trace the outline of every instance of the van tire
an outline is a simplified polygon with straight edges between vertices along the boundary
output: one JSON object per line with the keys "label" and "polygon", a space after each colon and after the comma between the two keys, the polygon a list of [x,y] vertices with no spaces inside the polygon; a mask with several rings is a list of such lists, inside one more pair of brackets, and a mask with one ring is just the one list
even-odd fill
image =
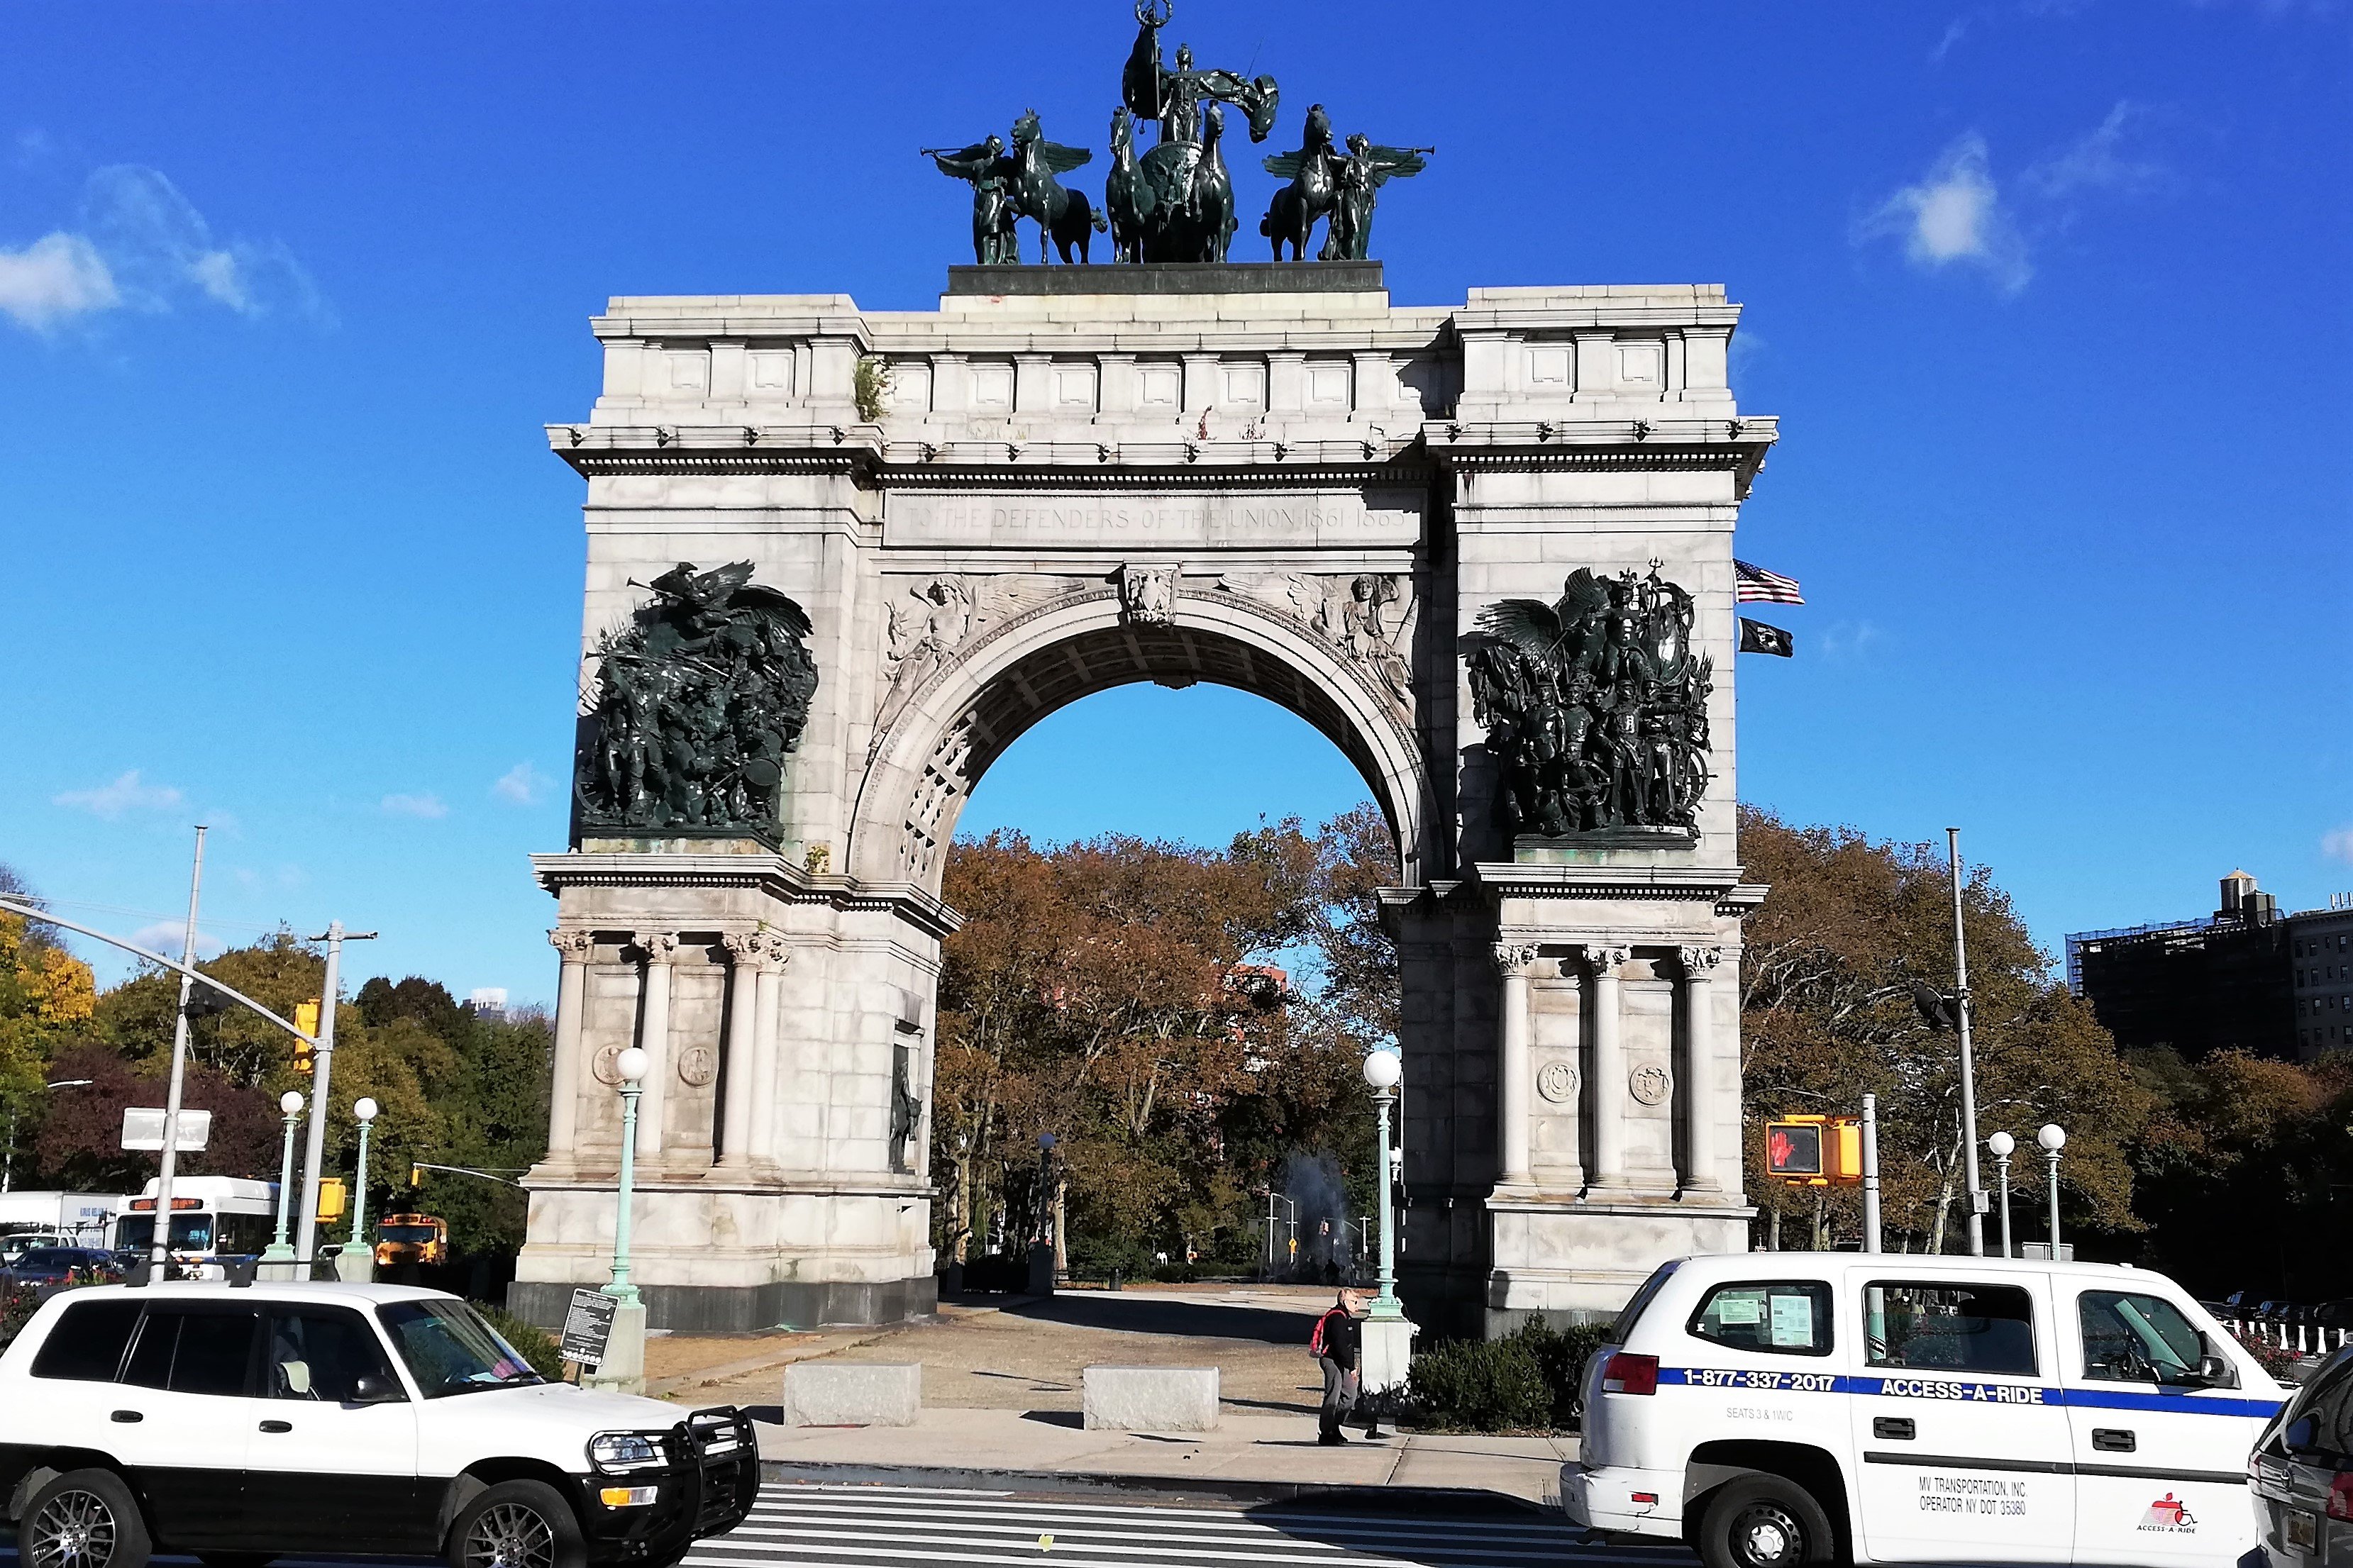
{"label": "van tire", "polygon": [[489,1568],[502,1563],[506,1568],[586,1568],[586,1542],[575,1509],[555,1488],[539,1480],[512,1480],[492,1485],[475,1494],[459,1511],[448,1537],[445,1558],[448,1568]]}
{"label": "van tire", "polygon": [[1776,1476],[1756,1475],[1729,1482],[1713,1494],[1704,1510],[1693,1542],[1706,1568],[1794,1568],[1833,1562],[1837,1543],[1828,1514],[1810,1492],[1797,1483]]}
{"label": "van tire", "polygon": [[[152,1541],[138,1502],[121,1479],[110,1470],[92,1468],[66,1472],[46,1481],[28,1501],[17,1531],[21,1568],[47,1568],[61,1563],[78,1563],[79,1568],[145,1568],[152,1552]],[[61,1555],[59,1548],[70,1542],[76,1546],[72,1555]]]}

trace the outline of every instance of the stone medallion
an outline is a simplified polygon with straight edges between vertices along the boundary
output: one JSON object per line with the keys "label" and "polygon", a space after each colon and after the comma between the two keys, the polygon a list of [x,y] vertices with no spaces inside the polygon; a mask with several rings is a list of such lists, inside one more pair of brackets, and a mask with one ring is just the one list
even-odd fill
{"label": "stone medallion", "polygon": [[1654,1064],[1645,1064],[1633,1069],[1630,1076],[1630,1091],[1636,1101],[1646,1106],[1655,1106],[1663,1102],[1669,1095],[1672,1081],[1666,1069]]}
{"label": "stone medallion", "polygon": [[681,1079],[689,1085],[700,1088],[711,1084],[715,1079],[718,1068],[717,1053],[708,1046],[694,1046],[681,1053],[678,1068]]}
{"label": "stone medallion", "polygon": [[596,1079],[608,1087],[617,1087],[621,1080],[617,1064],[618,1056],[625,1047],[618,1044],[608,1044],[596,1052],[592,1059],[592,1070]]}
{"label": "stone medallion", "polygon": [[1544,1100],[1556,1104],[1570,1103],[1577,1094],[1577,1080],[1575,1068],[1567,1061],[1556,1060],[1547,1063],[1538,1070],[1536,1077],[1537,1090]]}

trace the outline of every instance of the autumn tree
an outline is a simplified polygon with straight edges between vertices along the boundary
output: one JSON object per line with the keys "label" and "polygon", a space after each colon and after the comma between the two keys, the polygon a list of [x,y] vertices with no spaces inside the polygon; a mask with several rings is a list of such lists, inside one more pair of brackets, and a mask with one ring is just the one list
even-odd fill
{"label": "autumn tree", "polygon": [[[15,914],[0,913],[0,1136],[11,1140],[6,1157],[14,1169],[16,1157],[15,1142],[21,1130],[36,1125],[48,1108],[43,1085],[50,1079],[80,1076],[54,1070],[57,1057],[87,1031],[95,1007],[96,993],[91,969],[49,938],[45,928]],[[37,901],[14,870],[0,865],[0,892],[25,901]]]}
{"label": "autumn tree", "polygon": [[[1748,1122],[1797,1112],[1855,1113],[1864,1091],[1878,1095],[1884,1225],[1936,1251],[1950,1249],[1965,1219],[1962,1119],[1957,1037],[1930,1029],[1912,999],[1915,983],[1949,991],[1954,979],[1951,888],[1946,858],[1929,846],[1873,842],[1851,828],[1792,827],[1761,807],[1741,807],[1740,834],[1746,877],[1773,889],[1745,924],[1742,982],[1743,1067]],[[1987,868],[1976,867],[1964,889],[1979,1138],[2006,1128],[2031,1152],[2033,1129],[2056,1121],[2070,1133],[2063,1174],[2065,1200],[2086,1221],[2117,1233],[2134,1228],[2130,1148],[2151,1102],[2087,1007],[2059,983]],[[1751,1193],[1767,1212],[1767,1231],[1789,1216],[1855,1231],[1859,1194],[1786,1187],[1763,1176],[1760,1135],[1747,1138]],[[2041,1161],[2019,1159],[2011,1176],[2029,1201],[2042,1189]]]}

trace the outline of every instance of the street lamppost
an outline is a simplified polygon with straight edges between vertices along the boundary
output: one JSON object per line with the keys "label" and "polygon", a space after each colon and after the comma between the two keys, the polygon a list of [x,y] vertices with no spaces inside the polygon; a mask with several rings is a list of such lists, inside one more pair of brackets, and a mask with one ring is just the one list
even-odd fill
{"label": "street lamppost", "polygon": [[1404,1313],[1396,1294],[1394,1213],[1389,1174],[1391,1137],[1389,1115],[1402,1071],[1398,1057],[1384,1049],[1368,1052],[1363,1065],[1364,1079],[1373,1091],[1377,1130],[1378,1162],[1377,1167],[1377,1210],[1379,1235],[1378,1292],[1368,1312],[1371,1319],[1402,1319]]}
{"label": "street lamppost", "polygon": [[1958,844],[1958,827],[1947,827],[1953,917],[1956,973],[1955,1005],[1957,1010],[1968,1205],[1967,1230],[1972,1256],[1984,1255],[1983,1218],[1986,1203],[1979,1178],[1969,991],[1963,921],[1963,870]]}
{"label": "street lamppost", "polygon": [[616,1300],[614,1317],[604,1360],[581,1376],[582,1385],[635,1394],[643,1393],[646,1308],[629,1277],[634,1193],[634,1159],[639,1098],[651,1062],[647,1051],[634,1046],[617,1054],[615,1064],[622,1106],[614,1253],[610,1279],[601,1292]]}
{"label": "street lamppost", "polygon": [[2006,1131],[1998,1131],[1986,1139],[1986,1145],[1995,1158],[2000,1206],[2001,1255],[2006,1259],[2015,1257],[2012,1240],[2010,1180],[2010,1160],[2016,1147],[2014,1138]]}
{"label": "street lamppost", "polygon": [[[0,1194],[13,1190],[13,1157],[18,1131],[18,1112],[13,1103],[10,1110],[8,1138],[4,1156],[0,1156]],[[95,1081],[87,1079],[49,1080],[41,1086],[46,1090],[74,1087],[88,1087]]]}
{"label": "street lamppost", "polygon": [[306,1100],[299,1091],[288,1090],[280,1100],[283,1119],[284,1135],[280,1181],[279,1187],[274,1239],[262,1256],[261,1264],[273,1271],[264,1277],[274,1279],[292,1278],[295,1255],[290,1237],[290,1206],[292,1200],[296,1136]]}
{"label": "street lamppost", "polygon": [[353,1111],[359,1128],[350,1239],[336,1258],[336,1275],[346,1281],[366,1282],[373,1277],[373,1249],[366,1242],[365,1224],[368,1149],[373,1122],[381,1107],[373,1098],[363,1097],[354,1103]]}
{"label": "street lamppost", "polygon": [[2067,1135],[2059,1125],[2052,1123],[2041,1127],[2035,1138],[2044,1153],[2048,1169],[2049,1193],[2049,1220],[2052,1260],[2056,1261],[2060,1258],[2061,1237],[2059,1202],[2059,1163]]}
{"label": "street lamppost", "polygon": [[[1377,1184],[1380,1238],[1378,1292],[1360,1330],[1359,1386],[1367,1400],[1378,1400],[1408,1381],[1413,1338],[1419,1329],[1406,1316],[1396,1292],[1396,1249],[1389,1112],[1398,1097],[1402,1064],[1396,1053],[1378,1049],[1366,1054],[1361,1070],[1373,1093],[1377,1131]],[[1375,1420],[1366,1436],[1375,1435],[1381,1403],[1374,1404]]]}

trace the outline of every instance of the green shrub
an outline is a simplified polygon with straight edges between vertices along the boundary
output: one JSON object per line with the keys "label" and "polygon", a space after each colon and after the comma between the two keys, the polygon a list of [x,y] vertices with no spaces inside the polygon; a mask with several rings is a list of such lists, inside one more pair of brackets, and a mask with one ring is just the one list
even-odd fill
{"label": "green shrub", "polygon": [[524,1357],[534,1372],[549,1381],[558,1381],[564,1377],[564,1362],[557,1341],[546,1331],[495,1306],[478,1301],[471,1303],[475,1310],[505,1342]]}
{"label": "green shrub", "polygon": [[1574,1430],[1581,1418],[1580,1381],[1587,1358],[1607,1339],[1605,1325],[1580,1325],[1558,1331],[1533,1318],[1514,1333],[1498,1341],[1464,1341],[1439,1346],[1413,1358],[1407,1399],[1416,1422],[1437,1429],[1478,1431]]}

